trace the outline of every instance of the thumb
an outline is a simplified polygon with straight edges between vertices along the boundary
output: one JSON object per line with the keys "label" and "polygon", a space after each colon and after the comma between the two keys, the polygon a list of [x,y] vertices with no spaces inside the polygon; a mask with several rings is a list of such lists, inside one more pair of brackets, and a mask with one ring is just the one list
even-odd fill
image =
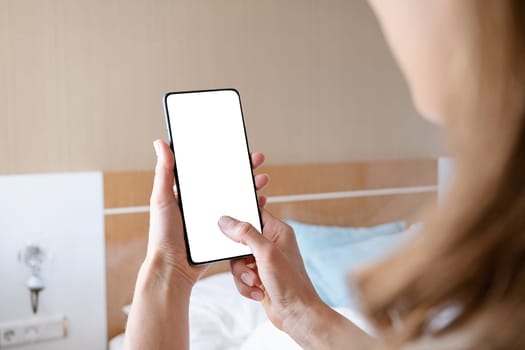
{"label": "thumb", "polygon": [[250,224],[246,222],[242,222],[228,216],[222,216],[218,223],[221,230],[224,234],[234,241],[241,243],[248,246],[256,257],[260,256],[272,248],[270,242],[258,231]]}
{"label": "thumb", "polygon": [[166,143],[160,140],[156,140],[154,143],[155,152],[157,156],[157,161],[155,169],[154,183],[151,198],[151,204],[153,205],[164,206],[169,204],[175,200],[173,191],[174,181],[174,158],[173,154]]}

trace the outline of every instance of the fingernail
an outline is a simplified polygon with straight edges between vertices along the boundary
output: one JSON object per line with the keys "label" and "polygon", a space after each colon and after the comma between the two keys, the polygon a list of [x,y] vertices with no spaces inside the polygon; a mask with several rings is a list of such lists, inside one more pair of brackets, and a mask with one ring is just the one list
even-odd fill
{"label": "fingernail", "polygon": [[233,228],[236,223],[236,220],[228,216],[222,216],[219,220],[218,225],[224,230],[228,230],[232,228]]}
{"label": "fingernail", "polygon": [[245,272],[241,274],[240,278],[246,285],[251,286],[254,284],[252,283],[251,280],[249,273]]}
{"label": "fingernail", "polygon": [[252,291],[251,294],[250,294],[253,299],[259,301],[263,300],[264,296],[262,292],[257,290],[256,291]]}
{"label": "fingernail", "polygon": [[156,156],[157,156],[158,159],[159,155],[159,147],[158,140],[155,140],[153,143],[154,148]]}

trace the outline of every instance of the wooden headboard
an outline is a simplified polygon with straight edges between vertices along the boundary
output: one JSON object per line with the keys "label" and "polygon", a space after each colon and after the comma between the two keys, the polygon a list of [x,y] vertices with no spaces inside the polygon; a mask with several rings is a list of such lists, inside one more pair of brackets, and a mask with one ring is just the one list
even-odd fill
{"label": "wooden headboard", "polygon": [[[399,161],[378,161],[329,164],[273,165],[262,168],[256,173],[268,173],[271,178],[269,186],[262,193],[268,196],[267,209],[276,216],[316,224],[355,226],[369,226],[395,220],[416,221],[423,204],[436,198],[437,182],[437,160],[403,160]],[[137,273],[146,251],[148,227],[148,206],[154,172],[148,171],[108,173],[104,174],[105,229],[106,239],[106,272],[108,339],[124,331],[126,319],[121,307],[131,302]],[[210,274],[226,270],[228,264],[220,263],[210,267]]]}

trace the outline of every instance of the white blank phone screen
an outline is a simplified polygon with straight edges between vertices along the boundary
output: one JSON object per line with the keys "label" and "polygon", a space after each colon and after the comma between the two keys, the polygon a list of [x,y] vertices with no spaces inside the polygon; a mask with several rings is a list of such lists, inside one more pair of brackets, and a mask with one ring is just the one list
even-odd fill
{"label": "white blank phone screen", "polygon": [[260,233],[261,229],[258,208],[241,110],[240,99],[236,91],[232,90],[209,91],[169,94],[166,98],[166,106],[174,150],[180,196],[191,260],[195,263],[202,263],[250,254],[248,246],[232,241],[221,232],[218,226],[218,220],[223,214],[251,223]]}

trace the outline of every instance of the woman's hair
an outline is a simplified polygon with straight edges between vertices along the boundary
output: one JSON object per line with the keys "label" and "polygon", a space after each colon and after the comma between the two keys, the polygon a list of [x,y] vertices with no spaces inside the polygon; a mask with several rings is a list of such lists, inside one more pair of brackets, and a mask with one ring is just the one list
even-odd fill
{"label": "woman's hair", "polygon": [[[444,200],[424,214],[424,231],[399,251],[387,259],[360,272],[355,281],[362,300],[362,307],[388,343],[397,348],[415,344],[427,344],[433,349],[442,344],[443,348],[510,349],[525,349],[525,0],[504,0],[482,1],[469,1],[468,43],[453,70],[455,78],[450,87],[450,103],[445,124],[451,150],[455,158],[455,178]],[[439,324],[444,313],[448,313],[447,320]]]}

